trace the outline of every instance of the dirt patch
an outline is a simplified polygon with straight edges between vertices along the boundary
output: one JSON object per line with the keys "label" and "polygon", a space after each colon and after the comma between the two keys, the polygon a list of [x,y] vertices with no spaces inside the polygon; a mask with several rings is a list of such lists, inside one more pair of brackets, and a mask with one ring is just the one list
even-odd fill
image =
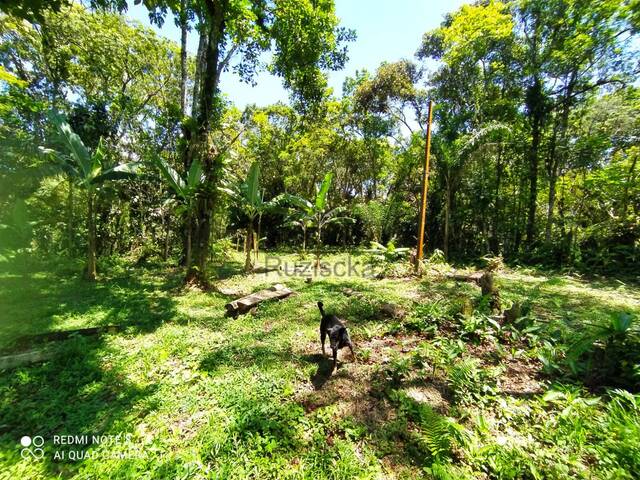
{"label": "dirt patch", "polygon": [[498,379],[498,385],[502,393],[506,395],[519,396],[530,396],[542,393],[544,385],[541,383],[542,373],[542,365],[539,360],[522,357],[500,358],[496,350],[496,344],[489,342],[483,342],[482,344],[476,345],[467,345],[467,352],[471,355],[480,359],[483,365],[487,366],[492,365],[500,365],[506,368]]}
{"label": "dirt patch", "polygon": [[532,396],[543,392],[543,385],[540,381],[540,374],[542,367],[541,363],[536,360],[519,358],[517,359],[510,359],[505,362],[506,366],[506,372],[498,379],[498,384],[503,394],[515,396]]}
{"label": "dirt patch", "polygon": [[434,385],[424,385],[422,386],[413,386],[403,389],[407,396],[419,403],[426,403],[439,413],[445,414],[449,406],[449,403],[442,394],[441,390]]}
{"label": "dirt patch", "polygon": [[[367,361],[359,357],[354,361],[348,351],[342,350],[339,354],[338,368],[331,373],[332,359],[328,356],[322,356],[318,342],[309,342],[300,346],[302,360],[311,362],[317,365],[308,381],[300,385],[296,393],[296,399],[308,413],[330,405],[336,406],[337,415],[341,417],[350,416],[368,425],[379,425],[395,418],[395,413],[386,399],[371,393],[373,376],[379,367],[389,362],[392,357],[401,354],[409,354],[424,338],[414,336],[403,336],[401,337],[378,337],[357,344],[356,355],[364,350],[368,351]],[[405,391],[417,401],[427,402],[436,410],[444,412],[448,409],[448,402],[435,384],[414,383]]]}

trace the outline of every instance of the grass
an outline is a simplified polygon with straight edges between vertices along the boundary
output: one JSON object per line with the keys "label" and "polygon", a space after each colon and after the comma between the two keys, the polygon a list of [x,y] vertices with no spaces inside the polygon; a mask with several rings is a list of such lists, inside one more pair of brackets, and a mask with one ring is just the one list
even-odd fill
{"label": "grass", "polygon": [[[247,293],[283,281],[297,293],[286,300],[262,304],[255,312],[234,319],[223,315],[229,295],[182,288],[180,270],[162,263],[135,268],[120,260],[104,264],[99,284],[88,284],[77,278],[76,263],[6,260],[0,264],[0,350],[18,351],[22,336],[89,326],[120,324],[123,330],[96,337],[74,337],[55,344],[56,356],[47,362],[0,372],[0,478],[334,478],[630,478],[639,470],[640,396],[604,387],[596,392],[561,373],[545,374],[538,356],[558,322],[568,328],[599,321],[622,310],[640,314],[640,289],[613,281],[593,283],[570,277],[548,277],[539,272],[511,270],[497,274],[503,301],[529,302],[534,329],[506,334],[484,319],[477,287],[443,280],[436,275],[418,279],[376,279],[353,276],[326,276],[307,283],[304,278],[281,278],[278,273],[241,275],[242,258],[234,257],[217,269],[219,292]],[[344,351],[338,371],[330,375],[330,361],[319,354],[317,299],[348,322],[359,356],[355,364]],[[21,458],[21,436],[43,436],[43,458]],[[381,313],[383,303],[399,304],[407,315],[396,320]],[[473,322],[457,312],[464,298],[474,302]],[[87,441],[67,446],[54,440],[67,435],[87,435]],[[296,255],[283,255],[279,258],[296,263]],[[327,261],[344,260],[344,255],[333,254]],[[98,444],[91,435],[103,436]]]}

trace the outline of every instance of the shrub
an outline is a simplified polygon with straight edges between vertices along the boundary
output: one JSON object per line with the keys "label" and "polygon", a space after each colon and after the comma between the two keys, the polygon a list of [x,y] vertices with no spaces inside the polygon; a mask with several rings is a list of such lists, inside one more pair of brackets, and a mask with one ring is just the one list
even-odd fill
{"label": "shrub", "polygon": [[640,337],[637,325],[633,316],[626,313],[619,313],[611,316],[607,322],[588,331],[568,348],[566,363],[573,375],[584,377],[591,383],[617,385],[636,389],[640,387],[640,377],[639,373],[640,359]]}

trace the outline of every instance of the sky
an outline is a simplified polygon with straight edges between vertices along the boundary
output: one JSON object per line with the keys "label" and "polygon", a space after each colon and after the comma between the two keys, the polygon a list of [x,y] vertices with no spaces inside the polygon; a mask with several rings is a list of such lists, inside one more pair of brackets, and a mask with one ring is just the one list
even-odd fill
{"label": "sky", "polygon": [[[459,8],[466,1],[462,0],[336,0],[336,12],[341,21],[341,25],[356,30],[357,40],[348,44],[348,52],[349,60],[343,70],[336,72],[329,72],[329,85],[333,88],[336,95],[340,96],[345,78],[355,75],[355,71],[365,69],[374,72],[382,61],[392,62],[404,58],[412,59],[420,44],[423,33],[439,26],[445,14]],[[288,93],[282,86],[280,79],[265,72],[260,74],[256,78],[257,83],[255,87],[241,82],[230,70],[221,77],[221,89],[236,106],[242,109],[246,104],[254,104],[264,106],[280,101],[288,102]],[[133,5],[131,1],[127,16],[153,28],[159,34],[179,43],[180,33],[172,18],[167,19],[161,29],[150,25],[146,8],[141,5]],[[197,49],[196,33],[190,32],[187,49],[194,55]]]}

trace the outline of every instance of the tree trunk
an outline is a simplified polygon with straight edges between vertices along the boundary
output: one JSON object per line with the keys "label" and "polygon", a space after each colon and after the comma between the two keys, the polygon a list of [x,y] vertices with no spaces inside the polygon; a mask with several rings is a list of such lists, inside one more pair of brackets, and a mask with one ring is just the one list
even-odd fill
{"label": "tree trunk", "polygon": [[502,161],[502,147],[500,147],[498,152],[496,164],[496,174],[495,199],[495,203],[493,219],[491,249],[494,255],[500,254],[500,241],[499,237],[502,207],[503,202],[500,194],[500,190],[502,179],[503,168]]}
{"label": "tree trunk", "polygon": [[448,259],[449,241],[449,235],[450,213],[450,201],[451,197],[450,184],[450,179],[448,174],[446,178],[445,205],[445,214],[443,246],[443,252],[446,259]]}
{"label": "tree trunk", "polygon": [[167,217],[167,215],[164,216],[165,226],[165,236],[164,240],[163,259],[166,263],[169,255],[170,243],[171,221]]}
{"label": "tree trunk", "polygon": [[180,66],[181,70],[180,93],[181,114],[184,118],[186,110],[186,94],[187,72],[187,45],[188,23],[186,8],[186,0],[181,0],[180,9],[181,48],[180,52],[181,58]]}
{"label": "tree trunk", "polygon": [[629,189],[635,180],[635,170],[637,163],[638,158],[639,154],[635,154],[633,158],[631,166],[630,166],[624,188],[623,195],[619,212],[619,216],[624,220],[626,220],[628,204],[629,200]]}
{"label": "tree trunk", "polygon": [[551,242],[552,225],[554,220],[553,215],[555,206],[556,192],[556,187],[557,179],[558,175],[557,168],[552,168],[554,169],[550,172],[549,181],[548,205],[547,210],[547,219],[545,229],[545,243],[550,244]]}
{"label": "tree trunk", "polygon": [[247,233],[245,245],[245,253],[246,255],[244,268],[245,272],[251,271],[253,267],[252,259],[251,254],[252,256],[253,234],[253,222],[251,221],[247,229]]}
{"label": "tree trunk", "polygon": [[182,235],[183,243],[183,254],[181,262],[181,265],[188,269],[191,267],[192,253],[191,243],[192,238],[193,224],[191,217],[187,216],[183,223],[183,237]]}
{"label": "tree trunk", "polygon": [[197,105],[194,118],[194,133],[189,142],[186,155],[189,165],[196,157],[202,162],[205,183],[197,201],[194,218],[196,229],[192,240],[193,264],[187,271],[186,281],[199,283],[204,286],[208,285],[206,268],[210,248],[211,217],[216,198],[216,188],[222,173],[222,160],[211,144],[210,132],[219,122],[219,113],[216,108],[216,98],[218,94],[218,85],[221,67],[219,46],[224,42],[225,32],[224,12],[228,7],[228,0],[210,1],[204,5],[206,20],[200,33],[200,45],[199,50],[202,54],[198,60],[197,70],[198,74],[194,89],[194,106]]}
{"label": "tree trunk", "polygon": [[72,255],[74,240],[74,225],[73,216],[74,194],[73,178],[70,175],[68,178],[68,187],[67,210],[67,253],[70,257]]}
{"label": "tree trunk", "polygon": [[303,227],[303,254],[306,254],[306,240],[307,234],[306,227]]}
{"label": "tree trunk", "polygon": [[204,33],[200,33],[198,49],[196,56],[196,68],[194,80],[192,101],[191,112],[191,116],[195,119],[198,115],[198,111],[200,104],[199,100],[201,93],[201,88],[202,78],[205,62],[205,51],[207,47],[208,36]]}
{"label": "tree trunk", "polygon": [[321,238],[321,229],[319,225],[318,227],[316,239],[316,258],[315,267],[318,268],[320,267],[320,258]]}
{"label": "tree trunk", "polygon": [[529,163],[529,185],[530,183],[526,234],[526,245],[530,250],[535,240],[535,221],[537,201],[537,187],[539,163],[539,150],[541,141],[543,122],[542,116],[541,93],[542,86],[540,85],[538,80],[536,80],[537,84],[532,87],[532,90],[540,90],[537,92],[533,92],[531,102],[530,109],[532,118],[531,143],[528,157]]}
{"label": "tree trunk", "polygon": [[373,153],[372,151],[371,159],[373,175],[373,193],[372,197],[373,199],[377,199],[378,182],[377,175],[376,157],[375,148],[374,149]]}
{"label": "tree trunk", "polygon": [[547,218],[545,230],[545,241],[548,245],[551,241],[551,234],[554,218],[554,212],[556,196],[556,190],[557,180],[560,173],[561,169],[565,162],[567,151],[567,135],[572,96],[575,82],[578,74],[575,71],[568,82],[563,101],[563,108],[560,121],[559,130],[560,151],[557,151],[557,137],[554,131],[553,140],[553,144],[551,149],[553,158],[550,158],[549,169],[549,188]]}
{"label": "tree trunk", "polygon": [[533,16],[532,30],[530,36],[529,54],[528,65],[532,72],[531,84],[527,88],[525,101],[527,113],[531,126],[531,142],[528,154],[529,172],[529,195],[527,213],[526,238],[526,249],[531,250],[535,240],[535,221],[537,201],[537,189],[539,154],[545,110],[544,99],[544,88],[541,76],[541,62],[539,52],[539,46],[541,39],[541,25],[540,12],[536,10]]}
{"label": "tree trunk", "polygon": [[87,245],[87,262],[85,274],[85,279],[92,281],[96,281],[96,231],[94,205],[94,196],[93,192],[89,190],[88,192],[87,217],[88,244]]}
{"label": "tree trunk", "polygon": [[259,252],[259,246],[261,231],[261,221],[262,215],[260,214],[258,218],[258,225],[257,234],[255,238],[254,239],[254,251],[255,265],[259,264],[259,258],[258,260]]}
{"label": "tree trunk", "polygon": [[207,273],[207,264],[210,248],[211,218],[212,211],[211,204],[212,196],[203,194],[202,197],[197,200],[195,212],[195,228],[191,234],[191,254],[192,260],[185,280],[189,283],[194,282],[203,286],[208,286]]}

